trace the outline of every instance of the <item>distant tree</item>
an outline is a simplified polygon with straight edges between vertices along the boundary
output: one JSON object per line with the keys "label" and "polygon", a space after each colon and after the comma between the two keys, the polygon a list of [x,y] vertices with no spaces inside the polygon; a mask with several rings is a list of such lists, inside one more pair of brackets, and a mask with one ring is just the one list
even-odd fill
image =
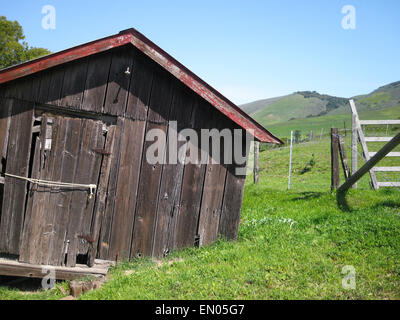
{"label": "distant tree", "polygon": [[34,59],[47,54],[52,53],[48,50],[43,48],[29,47],[27,43],[23,41],[25,38],[22,27],[17,21],[10,21],[4,16],[0,16],[0,69],[26,61]]}

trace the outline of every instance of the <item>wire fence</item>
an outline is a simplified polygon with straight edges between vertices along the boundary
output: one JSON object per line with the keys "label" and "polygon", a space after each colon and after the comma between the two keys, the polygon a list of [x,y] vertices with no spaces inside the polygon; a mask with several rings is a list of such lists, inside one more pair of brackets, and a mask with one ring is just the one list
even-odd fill
{"label": "wire fence", "polygon": [[[293,144],[293,161],[292,165],[291,190],[301,192],[313,192],[326,191],[330,190],[331,184],[331,156],[330,133],[326,133],[323,135],[310,135]],[[287,190],[289,177],[290,141],[283,146],[270,146],[260,145],[260,154],[259,165],[260,183],[268,188],[280,190]],[[364,128],[366,136],[382,137],[393,136],[400,131],[399,126],[384,126],[384,128],[368,126]],[[346,152],[349,164],[351,163],[352,152],[353,148],[351,144],[351,129],[339,129],[339,134],[344,137]],[[379,181],[386,182],[400,182],[400,172],[375,172]],[[358,183],[358,189],[371,189],[369,174],[366,174]],[[400,157],[394,158],[385,158],[381,161],[383,165],[400,166]],[[356,148],[359,168],[366,162],[360,145]],[[369,142],[370,151],[377,152],[386,142],[373,143]],[[252,176],[254,154],[252,146],[249,158],[249,165],[248,174]],[[340,174],[341,184],[345,181],[344,172],[341,170]],[[392,187],[399,192],[400,192],[400,187]],[[253,179],[248,179],[248,183],[252,183]],[[400,151],[400,146],[394,150]]]}

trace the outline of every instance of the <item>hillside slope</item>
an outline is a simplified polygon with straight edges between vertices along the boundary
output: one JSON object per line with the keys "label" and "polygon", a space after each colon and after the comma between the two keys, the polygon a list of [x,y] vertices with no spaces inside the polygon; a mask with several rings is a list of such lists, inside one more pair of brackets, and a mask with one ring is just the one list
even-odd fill
{"label": "hillside slope", "polygon": [[[335,123],[340,122],[340,127],[345,126],[344,121],[347,121],[347,127],[350,127],[350,110],[348,101],[350,98],[335,97],[330,95],[320,94],[314,91],[305,91],[294,93],[286,96],[256,101],[240,106],[244,111],[252,115],[258,122],[272,130],[273,133],[282,136],[286,136],[291,133],[289,128],[294,130],[303,128],[309,130],[319,131],[323,128],[329,129]],[[398,81],[381,87],[368,94],[353,97],[361,117],[364,115],[370,119],[380,118],[385,119],[397,119],[400,115],[400,81]],[[285,127],[285,130],[274,131],[274,127]]]}

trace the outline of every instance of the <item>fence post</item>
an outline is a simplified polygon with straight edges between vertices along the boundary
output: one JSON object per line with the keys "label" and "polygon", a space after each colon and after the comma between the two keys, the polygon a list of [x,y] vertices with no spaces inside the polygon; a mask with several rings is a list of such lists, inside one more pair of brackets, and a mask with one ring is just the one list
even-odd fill
{"label": "fence post", "polygon": [[291,185],[291,178],[292,162],[292,156],[293,140],[293,131],[291,131],[291,137],[290,150],[290,154],[289,169],[289,173],[288,188],[290,191]]}
{"label": "fence post", "polygon": [[[358,135],[356,121],[357,116],[354,113],[352,116],[352,141],[351,145],[352,151],[351,173],[352,174],[354,174],[358,169],[358,149]],[[352,186],[353,190],[357,188],[357,183],[356,183]]]}
{"label": "fence post", "polygon": [[338,129],[336,128],[331,128],[331,190],[336,190],[339,186],[340,181],[339,172],[339,158],[338,160],[339,148]]}
{"label": "fence post", "polygon": [[254,183],[257,184],[259,179],[259,143],[260,142],[256,141],[254,143]]}

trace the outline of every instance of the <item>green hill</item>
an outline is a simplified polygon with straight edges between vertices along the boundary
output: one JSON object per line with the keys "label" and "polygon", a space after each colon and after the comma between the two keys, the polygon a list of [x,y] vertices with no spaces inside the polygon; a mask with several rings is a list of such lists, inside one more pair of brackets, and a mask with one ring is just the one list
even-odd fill
{"label": "green hill", "polygon": [[[350,128],[351,122],[351,115],[348,100],[351,98],[336,97],[324,94],[320,94],[314,91],[302,91],[285,96],[257,101],[240,106],[244,111],[250,114],[259,122],[277,135],[283,137],[290,135],[290,130],[303,130],[305,134],[312,130],[316,133],[320,133],[324,129],[328,130],[333,126]],[[400,114],[400,81],[386,85],[375,90],[369,94],[352,97],[354,99],[361,118],[370,119],[398,119]]]}

